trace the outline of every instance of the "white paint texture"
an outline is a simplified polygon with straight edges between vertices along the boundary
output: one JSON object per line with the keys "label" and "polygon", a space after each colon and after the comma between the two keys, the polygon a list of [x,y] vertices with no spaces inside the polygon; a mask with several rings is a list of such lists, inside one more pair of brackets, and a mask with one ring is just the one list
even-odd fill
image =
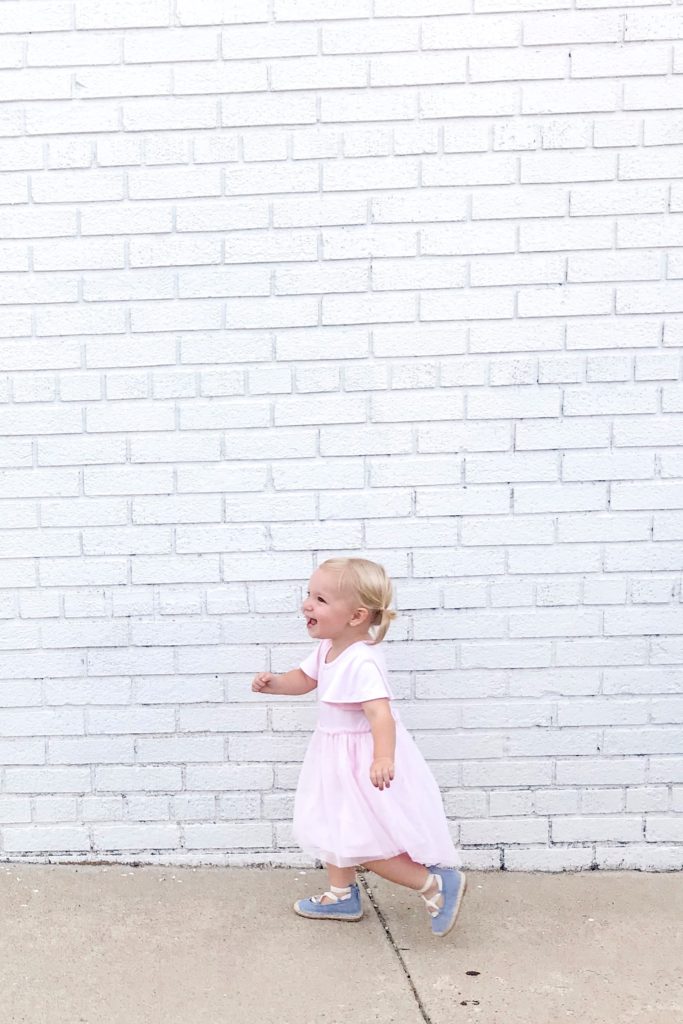
{"label": "white paint texture", "polygon": [[256,698],[248,688],[254,671],[290,668],[309,648],[296,608],[307,573],[328,553],[364,553],[383,562],[396,580],[399,611],[387,652],[403,716],[436,774],[464,865],[552,870],[597,866],[666,869],[683,865],[683,610],[680,599],[683,552],[683,5],[585,0],[328,0],[9,0],[0,5],[0,304],[0,858],[246,863],[300,863],[289,829],[293,789],[315,711],[311,701]]}

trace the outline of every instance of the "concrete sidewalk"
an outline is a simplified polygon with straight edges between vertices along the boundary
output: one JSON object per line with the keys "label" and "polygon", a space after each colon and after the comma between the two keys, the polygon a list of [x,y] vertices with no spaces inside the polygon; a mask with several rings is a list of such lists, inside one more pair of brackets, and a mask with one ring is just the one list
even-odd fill
{"label": "concrete sidewalk", "polygon": [[367,873],[363,875],[365,915],[360,923],[316,922],[298,918],[291,910],[292,901],[326,888],[323,871],[296,869],[198,868],[0,864],[0,951],[3,1024],[347,1024],[358,1021],[362,1024],[554,1024],[561,1019],[591,1024],[675,1024],[683,1019],[683,877],[679,874],[596,872],[570,874],[468,873],[468,889],[456,929],[443,941],[433,937],[420,899]]}

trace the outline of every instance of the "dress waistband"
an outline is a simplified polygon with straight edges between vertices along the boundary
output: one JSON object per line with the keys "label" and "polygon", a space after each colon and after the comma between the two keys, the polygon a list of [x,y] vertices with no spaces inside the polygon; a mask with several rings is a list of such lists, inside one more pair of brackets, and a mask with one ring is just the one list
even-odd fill
{"label": "dress waistband", "polygon": [[371,728],[363,729],[354,729],[332,728],[316,725],[315,731],[326,734],[337,735],[364,735],[371,734]]}

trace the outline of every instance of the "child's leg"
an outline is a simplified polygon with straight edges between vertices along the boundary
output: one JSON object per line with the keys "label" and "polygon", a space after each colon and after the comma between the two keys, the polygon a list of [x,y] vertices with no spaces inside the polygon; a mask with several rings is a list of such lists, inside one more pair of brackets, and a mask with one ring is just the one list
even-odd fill
{"label": "child's leg", "polygon": [[414,862],[406,852],[398,856],[389,859],[364,862],[364,866],[385,879],[412,889],[417,892],[424,890],[422,894],[429,899],[434,898],[437,905],[441,905],[443,901],[439,891],[438,881],[434,875],[432,879],[432,883],[425,891],[424,888],[430,876],[430,872],[424,865]]}

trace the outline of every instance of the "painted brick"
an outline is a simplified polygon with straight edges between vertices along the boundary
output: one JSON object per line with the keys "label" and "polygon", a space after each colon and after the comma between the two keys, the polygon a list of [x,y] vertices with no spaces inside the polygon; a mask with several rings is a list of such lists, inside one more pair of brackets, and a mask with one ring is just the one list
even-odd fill
{"label": "painted brick", "polygon": [[567,0],[349,0],[208,0],[32,1],[0,3],[0,133],[5,141],[0,347],[0,676],[3,851],[6,857],[137,860],[308,863],[291,836],[293,793],[316,713],[314,700],[263,699],[249,688],[256,670],[295,667],[310,649],[299,615],[306,579],[319,560],[340,552],[374,557],[393,575],[398,611],[385,646],[392,684],[406,724],[437,778],[462,863],[478,870],[678,869],[681,865],[680,609],[668,575],[681,561],[680,411],[682,151],[680,11],[632,2],[624,13],[588,0],[572,11]]}
{"label": "painted brick", "polygon": [[72,4],[64,2],[46,2],[35,4],[29,12],[24,4],[16,0],[12,0],[4,5],[0,19],[0,31],[4,33],[23,33],[35,30],[35,19],[39,19],[40,29],[45,32],[52,32],[72,28]]}

